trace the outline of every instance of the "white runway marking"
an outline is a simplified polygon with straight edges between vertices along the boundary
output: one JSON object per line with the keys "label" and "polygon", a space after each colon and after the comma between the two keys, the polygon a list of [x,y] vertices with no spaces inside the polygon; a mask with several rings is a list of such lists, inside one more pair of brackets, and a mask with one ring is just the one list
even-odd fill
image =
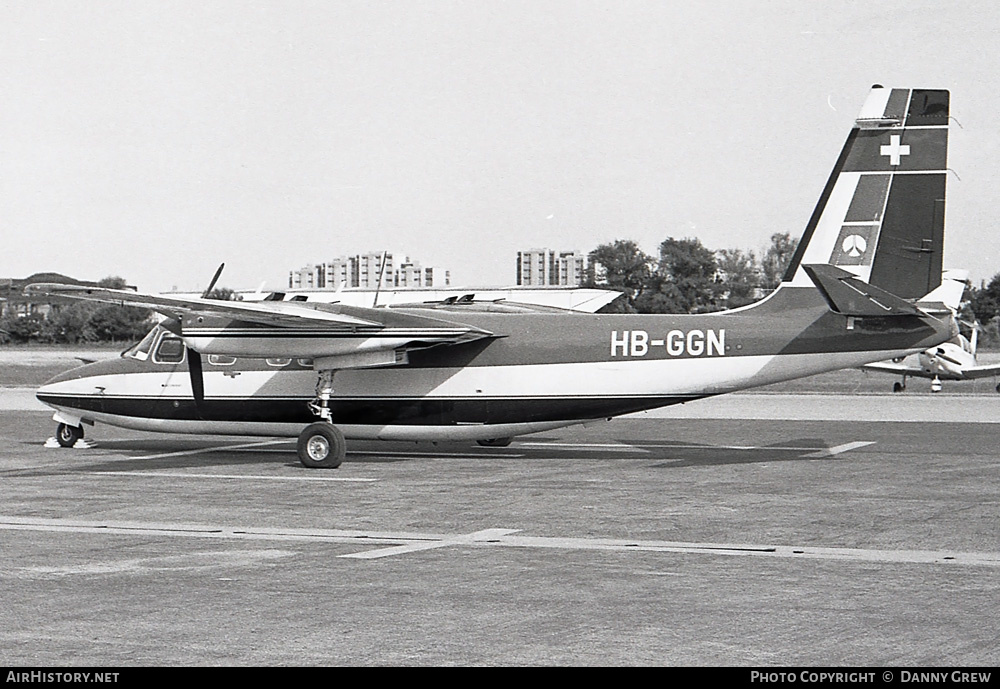
{"label": "white runway marking", "polygon": [[413,542],[401,545],[339,556],[344,558],[365,559],[373,559],[438,548],[454,545],[488,542],[497,542],[500,537],[517,532],[517,529],[487,529],[469,534],[443,538],[438,540]]}
{"label": "white runway marking", "polygon": [[294,442],[290,439],[281,439],[262,441],[233,445],[215,446],[197,449],[131,457],[127,458],[131,460],[142,459],[154,459],[170,457],[185,456],[217,451],[221,451],[252,448],[283,443],[289,443]]}
{"label": "white runway marking", "polygon": [[653,449],[679,449],[745,451],[773,451],[806,452],[801,457],[810,458],[824,458],[834,456],[855,449],[875,444],[875,441],[855,441],[828,448],[822,448],[799,446],[777,446],[773,445],[757,446],[731,445],[713,445],[686,443],[645,443],[636,446],[621,444],[585,444],[530,442],[518,442],[517,447],[528,447],[564,449],[568,448],[585,450],[594,449],[609,451],[635,452],[648,454]]}
{"label": "white runway marking", "polygon": [[159,477],[182,478],[215,479],[242,480],[304,481],[357,482],[374,482],[380,480],[375,478],[361,478],[326,476],[280,476],[258,475],[242,475],[199,473],[148,471],[95,471],[86,473],[93,475],[104,476],[102,475],[129,477]]}
{"label": "white runway marking", "polygon": [[834,456],[855,449],[875,444],[875,441],[855,441],[804,455],[802,457],[813,458],[824,458]]}
{"label": "white runway marking", "polygon": [[1000,567],[1000,552],[961,552],[945,550],[901,550],[754,544],[630,540],[589,538],[545,537],[519,535],[518,529],[487,529],[465,534],[415,533],[311,529],[245,528],[191,524],[174,524],[38,518],[0,515],[0,530],[153,536],[349,544],[381,545],[386,546],[338,556],[353,559],[373,559],[459,545],[482,547],[513,547],[520,548],[744,556],[913,564],[939,564]]}

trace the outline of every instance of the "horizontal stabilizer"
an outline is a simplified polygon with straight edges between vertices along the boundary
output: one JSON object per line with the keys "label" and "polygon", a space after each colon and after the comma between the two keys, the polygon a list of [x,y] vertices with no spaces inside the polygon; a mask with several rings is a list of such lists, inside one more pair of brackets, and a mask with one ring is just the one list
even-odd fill
{"label": "horizontal stabilizer", "polygon": [[940,285],[917,302],[917,306],[922,310],[933,315],[947,315],[958,311],[963,296],[968,284],[968,270],[949,270],[944,273]]}
{"label": "horizontal stabilizer", "polygon": [[802,265],[802,267],[821,293],[832,311],[843,315],[863,317],[915,315],[924,314],[909,302],[886,291],[864,282],[849,272],[834,266],[824,264]]}

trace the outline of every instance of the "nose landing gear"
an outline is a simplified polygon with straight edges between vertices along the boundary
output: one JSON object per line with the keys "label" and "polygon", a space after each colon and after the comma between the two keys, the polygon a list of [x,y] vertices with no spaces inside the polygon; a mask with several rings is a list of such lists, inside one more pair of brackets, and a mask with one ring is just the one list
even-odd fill
{"label": "nose landing gear", "polygon": [[84,437],[84,431],[82,426],[74,426],[64,423],[59,423],[57,427],[56,440],[61,447],[68,448],[73,448],[77,441]]}

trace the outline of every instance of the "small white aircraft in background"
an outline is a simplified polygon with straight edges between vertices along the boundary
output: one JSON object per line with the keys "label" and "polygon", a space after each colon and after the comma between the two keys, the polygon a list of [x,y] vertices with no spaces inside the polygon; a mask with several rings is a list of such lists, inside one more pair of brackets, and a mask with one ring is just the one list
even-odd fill
{"label": "small white aircraft in background", "polygon": [[[1000,376],[1000,364],[977,364],[978,324],[965,322],[956,318],[960,331],[950,340],[916,354],[914,363],[908,363],[903,359],[874,363],[863,366],[863,370],[897,374],[903,379],[894,383],[893,392],[905,391],[907,377],[931,378],[931,392],[939,392],[943,389],[942,380],[952,380],[959,381]],[[968,278],[968,271],[952,270],[943,274],[941,285],[917,303],[918,307],[929,313],[945,313],[945,309],[953,314],[957,313]],[[1000,382],[995,389],[1000,393]]]}

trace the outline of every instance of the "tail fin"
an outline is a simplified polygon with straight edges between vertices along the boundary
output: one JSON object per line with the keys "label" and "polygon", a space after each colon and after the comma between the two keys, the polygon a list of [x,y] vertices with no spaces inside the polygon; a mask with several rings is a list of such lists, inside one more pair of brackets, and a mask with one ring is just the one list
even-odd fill
{"label": "tail fin", "polygon": [[831,264],[848,271],[865,281],[902,298],[913,299],[921,298],[940,284],[942,268],[949,104],[948,90],[911,89],[889,89],[873,86],[840,155],[784,277],[784,281],[802,285],[812,283],[802,264]]}

